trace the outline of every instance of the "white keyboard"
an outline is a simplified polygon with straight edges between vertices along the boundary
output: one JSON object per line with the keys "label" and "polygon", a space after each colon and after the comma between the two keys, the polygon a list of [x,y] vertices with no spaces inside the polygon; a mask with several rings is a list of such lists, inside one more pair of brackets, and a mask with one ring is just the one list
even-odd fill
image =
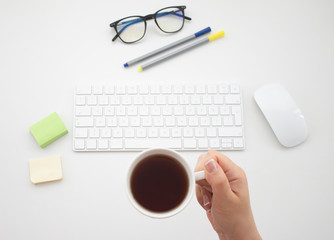
{"label": "white keyboard", "polygon": [[239,85],[190,85],[149,85],[83,86],[77,87],[74,100],[74,109],[73,151],[138,151],[149,148],[162,147],[185,151],[216,149],[221,150],[241,150],[245,148],[243,124],[243,109],[241,92]]}

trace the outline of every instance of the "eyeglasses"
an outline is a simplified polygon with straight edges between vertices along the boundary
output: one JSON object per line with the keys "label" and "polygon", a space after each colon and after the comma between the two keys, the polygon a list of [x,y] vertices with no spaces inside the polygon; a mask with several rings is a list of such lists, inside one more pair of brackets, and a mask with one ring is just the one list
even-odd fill
{"label": "eyeglasses", "polygon": [[133,43],[138,41],[142,39],[146,32],[147,20],[154,19],[156,24],[160,30],[166,33],[172,33],[180,31],[183,27],[185,19],[187,20],[191,20],[191,18],[184,15],[184,10],[187,6],[171,6],[159,10],[155,13],[144,16],[131,16],[121,19],[110,24],[110,27],[114,28],[117,34],[115,36],[111,41],[115,41],[118,37],[125,43]]}

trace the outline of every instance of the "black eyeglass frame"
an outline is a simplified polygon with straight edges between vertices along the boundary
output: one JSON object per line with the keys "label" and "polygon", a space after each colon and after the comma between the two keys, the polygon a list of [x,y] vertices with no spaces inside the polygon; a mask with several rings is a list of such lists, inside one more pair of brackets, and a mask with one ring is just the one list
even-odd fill
{"label": "black eyeglass frame", "polygon": [[[135,15],[133,16],[129,16],[118,20],[110,24],[110,27],[115,29],[116,34],[113,38],[112,41],[114,41],[118,38],[120,38],[122,42],[129,44],[129,43],[133,43],[139,41],[145,36],[147,27],[147,22],[145,21],[149,20],[154,19],[156,24],[161,31],[167,33],[174,33],[179,31],[183,28],[185,19],[187,20],[191,20],[191,18],[186,16],[185,17],[184,11],[186,8],[187,7],[183,5],[181,6],[171,6],[163,8],[157,11],[153,14],[151,14],[144,16]],[[142,37],[134,41],[130,42],[124,41],[120,36],[121,32],[118,31],[117,27],[118,23],[128,18],[140,18],[144,23],[145,28]],[[180,10],[182,12],[183,18],[182,26],[178,30],[169,32],[162,29],[159,25],[157,21],[157,14],[161,11],[170,8],[176,8]]]}

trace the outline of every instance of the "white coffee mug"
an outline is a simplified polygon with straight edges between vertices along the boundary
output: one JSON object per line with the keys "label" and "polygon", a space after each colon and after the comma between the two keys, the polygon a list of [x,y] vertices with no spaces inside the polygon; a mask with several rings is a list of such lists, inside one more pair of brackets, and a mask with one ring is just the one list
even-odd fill
{"label": "white coffee mug", "polygon": [[[195,189],[195,182],[200,180],[205,179],[205,175],[204,171],[194,172],[191,169],[189,165],[186,161],[180,154],[173,150],[162,148],[155,148],[153,149],[149,149],[142,152],[134,159],[130,166],[128,170],[127,177],[127,194],[131,203],[138,211],[147,216],[154,218],[165,218],[173,216],[181,211],[187,206],[191,199],[194,193]],[[145,208],[136,201],[132,193],[131,188],[131,177],[134,170],[137,165],[144,159],[148,157],[155,155],[164,155],[168,156],[177,161],[183,166],[187,175],[189,184],[187,192],[185,197],[181,203],[177,207],[165,212],[157,212],[151,211]]]}

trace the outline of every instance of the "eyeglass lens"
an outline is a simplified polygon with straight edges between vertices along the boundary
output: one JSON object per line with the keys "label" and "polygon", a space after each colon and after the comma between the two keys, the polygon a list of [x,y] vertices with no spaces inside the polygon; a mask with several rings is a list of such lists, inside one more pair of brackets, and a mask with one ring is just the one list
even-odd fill
{"label": "eyeglass lens", "polygon": [[143,37],[145,33],[146,28],[146,24],[144,20],[142,18],[138,17],[130,17],[122,20],[117,24],[116,28],[120,38],[125,42],[129,42],[128,43],[140,40]]}
{"label": "eyeglass lens", "polygon": [[162,31],[169,33],[176,32],[178,31],[183,27],[184,21],[183,11],[181,9],[177,8],[165,8],[167,9],[163,9],[156,13],[155,17],[156,21],[157,24]]}
{"label": "eyeglass lens", "polygon": [[[146,27],[146,23],[144,17],[130,17],[123,19],[117,23],[116,28],[119,36],[124,42],[129,43],[135,42],[141,39],[145,35]],[[176,32],[183,28],[184,21],[184,15],[182,10],[178,8],[173,7],[169,8],[166,8],[159,11],[155,14],[155,21],[158,26],[163,32],[170,33]]]}

